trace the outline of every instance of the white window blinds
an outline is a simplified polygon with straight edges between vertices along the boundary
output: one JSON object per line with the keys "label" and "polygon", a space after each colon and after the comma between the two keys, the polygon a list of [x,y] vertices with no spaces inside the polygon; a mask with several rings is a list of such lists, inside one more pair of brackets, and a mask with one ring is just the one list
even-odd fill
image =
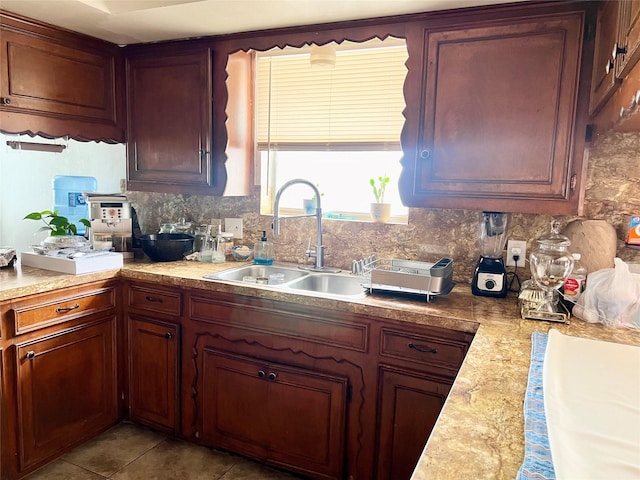
{"label": "white window blinds", "polygon": [[[365,48],[341,49],[345,46],[338,46],[335,67],[323,68],[311,67],[308,53],[298,53],[301,49],[292,49],[293,54],[277,54],[263,53],[258,56],[257,89],[257,138],[260,149],[313,148],[354,148],[399,149],[400,134],[404,121],[402,113],[405,106],[403,88],[406,71],[407,50],[404,44],[398,45],[397,39],[393,39],[395,46],[381,46],[374,48]],[[376,40],[372,43],[384,45],[382,41]]]}

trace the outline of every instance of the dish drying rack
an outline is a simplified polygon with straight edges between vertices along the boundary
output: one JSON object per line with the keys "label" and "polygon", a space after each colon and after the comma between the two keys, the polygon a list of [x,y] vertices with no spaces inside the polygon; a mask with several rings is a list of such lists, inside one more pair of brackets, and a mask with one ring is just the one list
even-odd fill
{"label": "dish drying rack", "polygon": [[455,284],[452,279],[453,273],[453,258],[442,258],[434,263],[396,259],[378,259],[375,255],[359,261],[354,261],[353,273],[363,275],[365,281],[362,285],[372,293],[379,292],[425,295],[427,304],[436,297],[449,295]]}

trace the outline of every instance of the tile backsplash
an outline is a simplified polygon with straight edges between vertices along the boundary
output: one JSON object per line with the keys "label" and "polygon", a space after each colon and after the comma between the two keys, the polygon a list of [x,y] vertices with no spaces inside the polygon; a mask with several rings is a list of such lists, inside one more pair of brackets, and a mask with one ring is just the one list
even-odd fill
{"label": "tile backsplash", "polygon": [[[454,257],[454,281],[469,283],[479,252],[477,235],[480,213],[475,211],[411,208],[408,225],[355,222],[328,220],[323,221],[326,265],[350,269],[352,260],[375,253],[379,258],[398,258],[432,262],[442,257]],[[618,133],[612,132],[594,142],[590,147],[587,172],[584,217],[565,216],[557,218],[563,225],[577,218],[605,219],[614,226],[618,236],[617,255],[628,262],[640,262],[640,250],[626,247],[623,240],[630,214],[640,214],[640,133]],[[157,232],[160,224],[183,217],[192,222],[206,223],[213,218],[237,217],[243,219],[245,238],[240,242],[250,246],[259,239],[262,230],[270,231],[271,217],[259,214],[259,191],[248,197],[219,197],[138,192],[126,192],[137,212],[143,233]],[[300,263],[311,262],[303,255],[309,240],[315,237],[315,224],[313,218],[284,220],[280,237],[271,238],[275,245],[277,261]],[[512,214],[509,238],[527,240],[529,252],[534,247],[536,238],[548,231],[552,217],[546,215]],[[520,277],[529,277],[528,268]]]}

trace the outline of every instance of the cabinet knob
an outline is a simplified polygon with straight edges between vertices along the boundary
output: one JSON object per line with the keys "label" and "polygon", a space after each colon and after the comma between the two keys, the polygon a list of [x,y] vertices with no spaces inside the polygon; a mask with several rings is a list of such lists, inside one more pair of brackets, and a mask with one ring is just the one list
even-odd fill
{"label": "cabinet knob", "polygon": [[62,313],[71,311],[79,308],[80,306],[80,305],[76,303],[76,304],[70,307],[59,307],[55,309],[56,313]]}
{"label": "cabinet knob", "polygon": [[621,46],[616,42],[614,45],[612,52],[612,59],[615,59],[617,56],[626,54],[627,53],[627,49],[625,46]]}
{"label": "cabinet knob", "polygon": [[605,67],[605,71],[607,76],[614,67],[614,63],[613,60],[609,59]]}
{"label": "cabinet knob", "polygon": [[150,296],[146,296],[145,299],[150,302],[161,303],[163,303],[163,299],[161,298],[154,297]]}
{"label": "cabinet knob", "polygon": [[172,333],[171,332],[167,332],[165,335],[165,337],[167,340],[171,340],[173,337]]}
{"label": "cabinet knob", "polygon": [[34,351],[28,351],[26,354],[26,358],[29,359],[33,359],[36,355]]}
{"label": "cabinet knob", "polygon": [[10,105],[11,103],[11,99],[8,97],[4,97],[0,98],[0,103],[6,105]]}
{"label": "cabinet knob", "polygon": [[423,159],[429,159],[431,155],[430,150],[426,149],[420,152],[420,157]]}
{"label": "cabinet knob", "polygon": [[277,374],[273,372],[271,372],[268,377],[270,381],[275,381],[277,377]]}
{"label": "cabinet knob", "polygon": [[409,343],[408,346],[411,349],[413,349],[419,352],[424,353],[436,354],[437,353],[437,349],[427,348],[429,347],[423,347],[419,345],[416,345],[412,343]]}
{"label": "cabinet knob", "polygon": [[258,377],[260,378],[264,378],[266,374],[263,370],[259,370],[258,373]]}

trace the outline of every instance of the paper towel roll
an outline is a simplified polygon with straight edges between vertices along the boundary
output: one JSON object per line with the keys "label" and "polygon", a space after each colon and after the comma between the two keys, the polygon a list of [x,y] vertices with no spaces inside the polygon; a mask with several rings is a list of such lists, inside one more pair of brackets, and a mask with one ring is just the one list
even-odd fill
{"label": "paper towel roll", "polygon": [[562,232],[566,236],[570,239],[572,243],[569,249],[572,253],[581,253],[581,262],[586,268],[588,273],[605,268],[613,268],[617,249],[617,236],[614,227],[605,220],[575,220],[566,225]]}

